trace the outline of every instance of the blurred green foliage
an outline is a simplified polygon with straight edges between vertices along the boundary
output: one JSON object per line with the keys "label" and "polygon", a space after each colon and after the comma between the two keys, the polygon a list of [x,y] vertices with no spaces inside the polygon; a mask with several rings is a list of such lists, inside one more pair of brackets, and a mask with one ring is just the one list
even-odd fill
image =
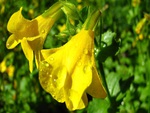
{"label": "blurred green foliage", "polygon": [[[149,0],[68,0],[78,7],[81,18],[81,23],[76,20],[74,26],[67,21],[67,29],[60,33],[58,32],[62,31],[64,25],[67,19],[64,17],[54,25],[47,37],[44,48],[51,48],[60,46],[67,42],[70,39],[68,37],[74,34],[74,30],[78,30],[81,26],[83,21],[85,20],[88,13],[87,8],[92,8],[96,7],[102,10],[102,16],[96,30],[95,36],[95,56],[97,63],[98,70],[101,72],[105,87],[108,91],[108,97],[105,99],[98,99],[89,97],[89,104],[86,109],[74,111],[74,113],[142,113],[146,113],[150,112],[150,65],[150,20],[149,13],[150,15],[150,10],[149,6],[150,2]],[[6,41],[10,34],[7,30],[7,23],[11,15],[21,7],[23,7],[23,14],[26,18],[31,19],[39,15],[49,8],[49,7],[58,0],[0,0],[0,113],[58,113],[62,112],[65,113],[69,113],[64,104],[60,104],[53,99],[50,94],[47,94],[41,87],[38,80],[38,72],[35,68],[32,74],[28,69],[28,62],[23,54],[20,46],[12,50],[7,50],[5,45]],[[142,27],[138,27],[138,33],[137,30],[137,26],[144,17],[146,20]],[[148,15],[145,17],[145,13]]]}

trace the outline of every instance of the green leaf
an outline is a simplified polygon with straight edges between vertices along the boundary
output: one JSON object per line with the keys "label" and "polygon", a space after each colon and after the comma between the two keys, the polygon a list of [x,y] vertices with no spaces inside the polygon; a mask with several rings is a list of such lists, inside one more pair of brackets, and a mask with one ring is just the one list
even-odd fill
{"label": "green leaf", "polygon": [[73,19],[74,20],[79,20],[80,18],[79,12],[78,11],[75,5],[71,3],[67,2],[62,2],[64,6],[61,8],[67,16],[68,17]]}
{"label": "green leaf", "polygon": [[68,31],[70,35],[74,35],[76,30],[75,26],[73,26],[70,22],[68,18],[67,17],[66,26]]}
{"label": "green leaf", "polygon": [[149,67],[150,63],[150,59],[149,58],[146,62],[145,66],[146,70],[146,78],[150,85],[150,65]]}
{"label": "green leaf", "polygon": [[97,39],[98,47],[95,48],[95,50],[97,50],[96,56],[98,60],[100,63],[105,61],[108,57],[112,57],[113,56],[118,52],[120,45],[120,40],[116,40],[115,38],[116,34],[108,30],[108,31],[103,34],[102,35],[102,39],[98,38],[100,39]]}
{"label": "green leaf", "polygon": [[106,46],[104,45],[109,46],[112,44],[113,40],[116,35],[116,33],[112,32],[108,30],[108,31],[102,34],[102,40],[101,41],[105,43],[103,46]]}
{"label": "green leaf", "polygon": [[117,76],[116,75],[116,74],[112,72],[112,73],[109,74],[106,79],[109,91],[111,95],[112,96],[116,96],[118,92],[119,94],[120,91],[119,82],[120,78]]}
{"label": "green leaf", "polygon": [[93,99],[89,104],[87,109],[87,113],[108,113],[107,110],[109,108],[110,104],[108,100],[106,99],[99,99],[93,98]]}
{"label": "green leaf", "polygon": [[[98,53],[97,58],[99,62],[103,62],[109,57],[113,56],[118,52],[119,48],[120,42],[115,42],[117,41],[113,40],[112,44],[106,47],[102,48],[100,52]],[[107,43],[110,44],[109,40]]]}

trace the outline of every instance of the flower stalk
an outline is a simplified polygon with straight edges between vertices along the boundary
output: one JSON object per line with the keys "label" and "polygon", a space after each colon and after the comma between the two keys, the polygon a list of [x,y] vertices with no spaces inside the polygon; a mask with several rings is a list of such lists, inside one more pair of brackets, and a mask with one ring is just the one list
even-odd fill
{"label": "flower stalk", "polygon": [[54,14],[60,9],[61,9],[62,6],[63,8],[63,4],[61,2],[57,2],[54,4],[41,15],[44,17],[48,17]]}
{"label": "flower stalk", "polygon": [[99,10],[95,11],[93,11],[88,17],[83,26],[85,30],[94,30],[96,26],[100,16],[101,15],[101,11]]}

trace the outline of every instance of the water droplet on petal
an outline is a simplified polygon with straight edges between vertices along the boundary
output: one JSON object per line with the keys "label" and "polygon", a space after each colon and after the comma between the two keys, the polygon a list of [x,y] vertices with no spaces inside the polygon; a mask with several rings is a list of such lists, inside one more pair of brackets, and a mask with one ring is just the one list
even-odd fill
{"label": "water droplet on petal", "polygon": [[84,54],[88,54],[88,49],[85,49],[84,52]]}
{"label": "water droplet on petal", "polygon": [[45,33],[45,30],[42,30],[42,33]]}
{"label": "water droplet on petal", "polygon": [[92,53],[94,53],[94,49],[92,49]]}
{"label": "water droplet on petal", "polygon": [[83,65],[82,64],[80,60],[77,64],[79,66]]}
{"label": "water droplet on petal", "polygon": [[53,79],[52,83],[53,85],[53,87],[57,87],[57,84],[56,79]]}
{"label": "water droplet on petal", "polygon": [[46,73],[46,76],[50,76],[48,75],[50,74],[48,70]]}
{"label": "water droplet on petal", "polygon": [[87,72],[91,71],[91,67],[87,65],[85,67],[84,65],[83,72],[85,73],[89,73]]}
{"label": "water droplet on petal", "polygon": [[52,76],[50,73],[49,77],[51,78]]}
{"label": "water droplet on petal", "polygon": [[53,61],[55,59],[52,57],[50,57],[50,60]]}
{"label": "water droplet on petal", "polygon": [[85,74],[87,70],[87,66],[84,66],[83,70],[84,72]]}
{"label": "water droplet on petal", "polygon": [[10,44],[8,42],[6,45],[8,49],[10,45]]}
{"label": "water droplet on petal", "polygon": [[55,76],[53,77],[53,81],[55,81],[59,78],[56,76]]}
{"label": "water droplet on petal", "polygon": [[53,69],[51,65],[46,61],[42,61],[40,64],[39,71],[39,79],[43,80],[44,81],[45,81],[50,77],[52,69]]}
{"label": "water droplet on petal", "polygon": [[45,67],[49,67],[50,65],[47,61],[45,64]]}
{"label": "water droplet on petal", "polygon": [[41,67],[41,69],[49,67],[51,65],[46,61],[42,61],[40,65]]}
{"label": "water droplet on petal", "polygon": [[7,42],[6,43],[6,47],[9,49],[11,49],[17,46],[15,45],[19,45],[17,44],[19,43],[12,38],[8,38]]}

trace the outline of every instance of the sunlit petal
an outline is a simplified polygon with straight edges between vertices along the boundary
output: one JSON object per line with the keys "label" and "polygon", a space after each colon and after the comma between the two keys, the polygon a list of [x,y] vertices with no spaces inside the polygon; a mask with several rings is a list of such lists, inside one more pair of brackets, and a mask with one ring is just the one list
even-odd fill
{"label": "sunlit petal", "polygon": [[34,55],[33,57],[33,51],[28,43],[28,41],[24,38],[21,42],[22,49],[26,57],[29,61],[29,69],[31,73],[33,69],[33,59]]}
{"label": "sunlit petal", "polygon": [[9,49],[12,49],[18,45],[21,41],[21,40],[16,39],[16,35],[12,34],[8,39],[6,43],[6,47]]}
{"label": "sunlit petal", "polygon": [[96,98],[105,98],[106,96],[106,92],[102,84],[102,81],[101,81],[99,76],[95,67],[93,67],[92,71],[93,69],[92,73],[93,71],[92,76],[93,74],[92,79],[92,83],[91,84],[86,91],[87,91],[87,93]]}
{"label": "sunlit petal", "polygon": [[67,71],[65,67],[63,66],[59,68],[53,68],[48,62],[45,61],[41,62],[40,67],[39,76],[40,74],[39,79],[42,86],[47,92],[51,93],[51,94],[53,97],[54,98],[58,101],[60,102],[64,102],[65,100],[65,90],[64,88],[65,82],[67,78]]}

